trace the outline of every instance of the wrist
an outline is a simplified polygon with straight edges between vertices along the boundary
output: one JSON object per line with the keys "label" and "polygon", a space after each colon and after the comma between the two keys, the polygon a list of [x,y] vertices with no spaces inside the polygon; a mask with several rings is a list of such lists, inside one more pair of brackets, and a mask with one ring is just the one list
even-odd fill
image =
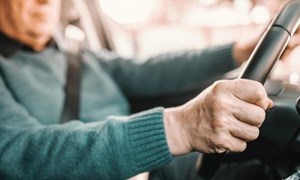
{"label": "wrist", "polygon": [[180,155],[185,154],[191,151],[189,144],[188,138],[185,131],[184,132],[185,126],[183,122],[182,124],[183,119],[182,114],[180,110],[180,108],[168,108],[164,110],[164,122],[167,142],[171,153],[173,155]]}

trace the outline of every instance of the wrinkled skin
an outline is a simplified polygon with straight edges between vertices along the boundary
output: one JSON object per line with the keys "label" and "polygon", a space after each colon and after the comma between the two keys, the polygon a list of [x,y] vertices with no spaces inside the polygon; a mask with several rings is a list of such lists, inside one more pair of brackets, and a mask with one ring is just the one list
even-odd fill
{"label": "wrinkled skin", "polygon": [[266,115],[265,110],[273,106],[273,102],[268,98],[264,88],[260,83],[249,80],[241,79],[239,80],[225,80],[216,82],[192,100],[181,106],[165,110],[165,119],[167,138],[171,152],[178,155],[193,151],[199,151],[205,153],[222,153],[226,151],[237,152],[245,151],[248,142],[256,139],[259,134],[259,128],[262,124]]}
{"label": "wrinkled skin", "polygon": [[60,17],[60,11],[61,1],[59,0],[0,0],[0,31],[13,38],[29,46],[33,49],[37,51],[43,50],[45,46],[51,37],[54,31],[58,24]]}

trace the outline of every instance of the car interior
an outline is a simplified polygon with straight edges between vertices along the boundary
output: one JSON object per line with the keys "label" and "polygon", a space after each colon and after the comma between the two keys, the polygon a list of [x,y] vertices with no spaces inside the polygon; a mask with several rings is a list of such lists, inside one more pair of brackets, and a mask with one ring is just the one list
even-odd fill
{"label": "car interior", "polygon": [[[216,80],[225,78],[227,79],[242,78],[254,80],[258,81],[264,84],[270,98],[275,102],[275,106],[267,112],[267,116],[265,122],[261,128],[259,138],[253,142],[250,142],[245,152],[239,153],[232,153],[212,155],[204,155],[198,170],[200,175],[207,178],[211,177],[222,163],[252,159],[258,159],[268,165],[273,167],[276,171],[278,178],[285,178],[298,171],[300,163],[300,120],[299,116],[300,112],[300,89],[299,76],[297,72],[290,72],[280,69],[280,58],[292,36],[298,28],[300,21],[300,0],[292,0],[287,3],[279,12],[270,23],[247,63],[234,72],[218,77],[213,77],[205,82],[201,82],[198,86],[192,87],[184,92],[178,92],[175,94],[166,94],[159,97],[153,97],[146,99],[130,99],[132,112],[136,112],[157,106],[163,106],[168,107],[181,104],[191,99]],[[118,51],[118,46],[113,35],[113,27],[125,27],[114,22],[104,11],[99,0],[64,0],[62,7],[61,26],[58,33],[62,38],[82,37],[78,40],[83,40],[86,46],[94,50],[105,49],[111,51]],[[130,41],[136,43],[136,34],[132,31],[126,31],[132,39]],[[206,4],[213,3],[206,0]],[[218,5],[217,1],[214,1],[216,6]],[[133,48],[138,52],[139,48]],[[214,8],[210,4],[209,8]],[[200,33],[204,33],[203,28]],[[298,56],[295,60],[299,61]],[[299,65],[296,69],[299,71]]]}

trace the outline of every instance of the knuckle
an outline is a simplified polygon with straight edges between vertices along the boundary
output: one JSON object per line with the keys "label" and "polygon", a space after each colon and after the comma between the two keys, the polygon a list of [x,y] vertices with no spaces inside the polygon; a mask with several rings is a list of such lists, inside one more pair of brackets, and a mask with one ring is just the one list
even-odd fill
{"label": "knuckle", "polygon": [[258,98],[262,99],[266,97],[266,92],[264,87],[261,83],[257,82],[254,83],[256,83],[256,87],[254,87],[258,90],[256,90],[257,96]]}
{"label": "knuckle", "polygon": [[245,151],[247,147],[247,143],[246,142],[243,142],[239,143],[239,145],[237,147],[235,152],[241,152]]}
{"label": "knuckle", "polygon": [[222,100],[218,98],[218,95],[213,94],[209,94],[207,97],[207,99],[211,107],[216,108],[220,107],[218,106]]}
{"label": "knuckle", "polygon": [[264,89],[257,89],[256,94],[257,98],[260,100],[262,100],[266,98],[266,93]]}
{"label": "knuckle", "polygon": [[214,81],[213,88],[213,92],[214,92],[218,93],[223,91],[225,86],[226,86],[226,84],[224,80],[220,80],[215,82]]}
{"label": "knuckle", "polygon": [[219,137],[216,142],[214,149],[217,152],[226,152],[224,151],[228,150],[232,152],[241,152],[245,150],[247,146],[247,145],[246,141],[237,141],[226,136],[222,136],[224,137]]}
{"label": "knuckle", "polygon": [[254,130],[254,139],[257,139],[258,138],[260,133],[259,128],[255,127]]}
{"label": "knuckle", "polygon": [[254,85],[256,89],[264,89],[264,87],[262,83],[255,81],[250,81],[253,83],[253,87]]}
{"label": "knuckle", "polygon": [[220,133],[226,129],[227,125],[227,120],[220,118],[219,119],[219,115],[218,115],[213,118],[215,118],[212,123],[212,127],[215,132]]}
{"label": "knuckle", "polygon": [[261,123],[262,124],[265,119],[266,115],[266,113],[263,109],[259,108],[259,110],[257,112],[257,120],[260,126]]}
{"label": "knuckle", "polygon": [[226,137],[228,136],[223,136],[225,135],[217,137],[216,142],[216,146],[219,148],[225,149],[229,149],[230,151],[230,147],[229,142],[230,142],[229,138]]}
{"label": "knuckle", "polygon": [[217,101],[212,102],[212,112],[218,119],[222,118],[222,120],[226,112],[228,112],[228,106],[224,100],[220,99]]}
{"label": "knuckle", "polygon": [[266,115],[265,111],[261,108],[257,107],[254,112],[255,112],[251,118],[252,124],[256,126],[259,126],[264,122]]}
{"label": "knuckle", "polygon": [[229,107],[230,101],[229,103],[225,96],[219,93],[216,94],[209,94],[206,100],[207,100],[207,101],[210,105],[214,111],[219,112],[225,110],[227,110]]}
{"label": "knuckle", "polygon": [[217,119],[224,117],[223,115],[230,110],[227,109],[230,107],[226,101],[225,99],[220,96],[216,95],[216,96],[207,97],[210,98],[205,101],[207,101],[209,105],[206,107],[209,107],[209,112],[213,118],[219,118]]}
{"label": "knuckle", "polygon": [[218,120],[214,120],[212,123],[212,128],[214,131],[215,132],[216,132],[221,128],[224,126],[222,122]]}
{"label": "knuckle", "polygon": [[263,110],[267,110],[270,104],[270,102],[267,97],[268,96],[266,96],[262,104],[262,106]]}
{"label": "knuckle", "polygon": [[247,145],[248,144],[244,141],[237,141],[239,142],[234,142],[229,148],[230,151],[233,152],[242,152],[246,149]]}
{"label": "knuckle", "polygon": [[215,148],[214,153],[219,153],[220,154],[226,152],[226,149],[222,148]]}
{"label": "knuckle", "polygon": [[251,134],[250,141],[253,140],[257,139],[259,135],[259,128],[255,127],[253,127]]}

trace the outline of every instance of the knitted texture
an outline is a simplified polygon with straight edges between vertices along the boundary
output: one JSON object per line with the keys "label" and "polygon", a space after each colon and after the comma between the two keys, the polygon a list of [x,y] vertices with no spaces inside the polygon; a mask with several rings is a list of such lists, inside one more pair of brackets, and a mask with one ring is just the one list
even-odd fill
{"label": "knitted texture", "polygon": [[60,50],[52,47],[38,53],[20,49],[9,57],[0,56],[0,169],[0,179],[124,179],[145,171],[150,171],[167,164],[173,159],[169,151],[166,140],[163,121],[163,108],[156,108],[129,116],[130,110],[127,99],[129,97],[149,97],[163,93],[171,93],[212,76],[226,72],[235,66],[231,55],[233,46],[229,45],[204,50],[197,50],[174,53],[153,57],[146,61],[141,61],[122,58],[114,54],[106,52],[94,53],[86,50],[83,55],[84,59],[82,72],[80,118],[65,124],[57,124],[62,112],[64,98],[63,89],[65,84],[66,58]]}

